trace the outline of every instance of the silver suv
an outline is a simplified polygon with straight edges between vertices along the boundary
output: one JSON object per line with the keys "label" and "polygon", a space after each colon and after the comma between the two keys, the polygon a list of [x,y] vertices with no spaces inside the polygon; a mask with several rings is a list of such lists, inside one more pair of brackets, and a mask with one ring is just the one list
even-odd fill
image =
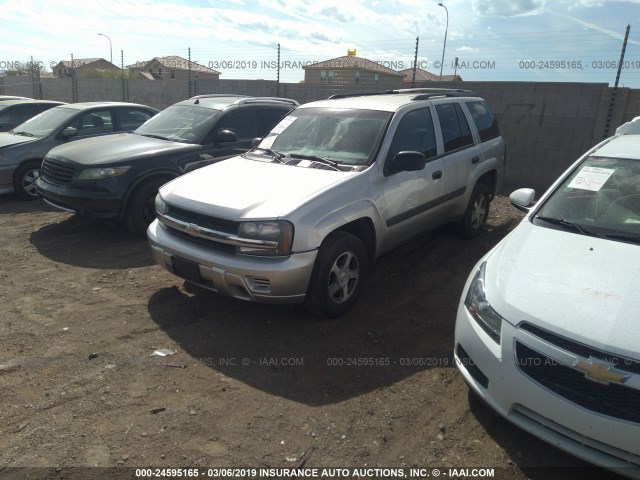
{"label": "silver suv", "polygon": [[494,117],[486,103],[470,90],[412,89],[375,94],[337,95],[325,100],[305,104],[289,114],[250,152],[187,174],[163,186],[156,198],[157,218],[147,231],[153,254],[162,267],[181,277],[222,294],[249,301],[269,303],[304,303],[308,308],[331,318],[344,314],[358,298],[371,265],[380,256],[422,232],[449,222],[458,222],[463,236],[475,237],[486,220],[490,202],[501,184],[505,166],[505,146]]}

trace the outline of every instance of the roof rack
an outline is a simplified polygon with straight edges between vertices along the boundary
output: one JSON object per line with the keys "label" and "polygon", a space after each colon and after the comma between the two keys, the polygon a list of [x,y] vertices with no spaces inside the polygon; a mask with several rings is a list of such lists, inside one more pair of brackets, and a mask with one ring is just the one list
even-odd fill
{"label": "roof rack", "polygon": [[435,88],[411,88],[407,89],[388,90],[386,93],[392,94],[413,93],[419,94],[412,98],[412,100],[424,100],[436,97],[456,97],[477,96],[477,94],[471,90],[459,89]]}
{"label": "roof rack", "polygon": [[192,100],[204,98],[226,97],[231,97],[244,98],[249,97],[245,95],[231,94],[203,94],[201,95],[197,95],[189,98],[189,100]]}
{"label": "roof rack", "polygon": [[389,92],[352,92],[350,93],[346,93],[334,94],[328,97],[328,99],[335,99],[346,98],[364,96],[381,95]]}
{"label": "roof rack", "polygon": [[289,104],[295,106],[299,106],[299,103],[296,101],[291,99],[278,97],[250,97],[244,98],[238,100],[233,103],[236,104],[259,103],[267,102],[268,103],[284,103]]}
{"label": "roof rack", "polygon": [[413,100],[424,100],[436,97],[452,97],[477,96],[477,94],[471,90],[459,89],[435,88],[409,88],[407,89],[401,89],[389,90],[382,92],[362,92],[344,93],[331,95],[328,99],[334,99],[376,95],[395,94],[409,94],[413,93],[418,94],[411,99]]}

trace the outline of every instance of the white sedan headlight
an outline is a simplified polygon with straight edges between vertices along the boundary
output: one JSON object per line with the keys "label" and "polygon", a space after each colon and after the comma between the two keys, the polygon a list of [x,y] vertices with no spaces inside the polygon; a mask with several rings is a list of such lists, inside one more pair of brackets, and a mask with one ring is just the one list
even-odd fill
{"label": "white sedan headlight", "polygon": [[484,284],[486,263],[487,262],[483,262],[478,269],[473,278],[468,290],[464,303],[468,311],[476,321],[491,338],[499,344],[500,343],[501,329],[503,319],[491,306],[487,300],[485,294],[485,282]]}
{"label": "white sedan headlight", "polygon": [[241,223],[238,231],[238,237],[253,240],[259,240],[269,242],[271,246],[237,246],[237,252],[242,254],[259,255],[289,255],[291,251],[293,236],[293,225],[286,221],[262,221],[258,222],[245,222]]}
{"label": "white sedan headlight", "polygon": [[86,169],[82,170],[78,176],[78,180],[93,180],[97,179],[113,177],[121,175],[127,172],[131,167],[129,166],[123,166],[121,167],[93,168]]}

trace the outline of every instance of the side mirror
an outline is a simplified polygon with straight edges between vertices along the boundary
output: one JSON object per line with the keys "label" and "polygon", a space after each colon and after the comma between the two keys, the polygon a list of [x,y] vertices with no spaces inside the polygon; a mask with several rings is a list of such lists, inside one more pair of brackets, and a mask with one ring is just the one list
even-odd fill
{"label": "side mirror", "polygon": [[75,136],[77,133],[77,129],[73,127],[66,127],[62,132],[62,134],[61,134],[63,138],[69,138]]}
{"label": "side mirror", "polygon": [[388,163],[387,170],[388,173],[394,173],[402,171],[415,171],[422,170],[426,164],[426,157],[421,152],[413,151],[401,151]]}
{"label": "side mirror", "polygon": [[217,135],[216,139],[218,143],[224,143],[237,141],[237,136],[233,131],[227,130],[220,130]]}
{"label": "side mirror", "polygon": [[514,207],[526,213],[528,213],[530,209],[534,203],[535,194],[535,190],[530,188],[521,188],[511,193],[510,197],[510,201]]}
{"label": "side mirror", "polygon": [[257,137],[252,140],[251,147],[253,148],[255,147],[261,142],[262,138],[258,137]]}

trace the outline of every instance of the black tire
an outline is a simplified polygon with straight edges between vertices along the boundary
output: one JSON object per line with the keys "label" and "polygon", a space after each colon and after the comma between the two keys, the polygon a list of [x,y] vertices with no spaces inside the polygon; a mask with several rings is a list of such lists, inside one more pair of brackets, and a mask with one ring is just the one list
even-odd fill
{"label": "black tire", "polygon": [[147,227],[151,224],[156,217],[155,204],[155,198],[160,187],[171,179],[165,178],[159,178],[157,179],[152,179],[138,186],[132,194],[128,202],[126,216],[127,224],[131,230],[141,236],[146,238]]}
{"label": "black tire", "polygon": [[309,310],[329,318],[334,318],[345,314],[353,305],[359,296],[368,272],[368,260],[365,247],[360,239],[348,233],[339,231],[332,234],[325,239],[319,250],[310,281],[305,301],[305,307]]}
{"label": "black tire", "polygon": [[461,235],[465,238],[473,238],[477,236],[485,224],[489,214],[489,209],[491,197],[488,186],[484,183],[477,183],[470,198],[464,217],[460,225],[460,229]]}
{"label": "black tire", "polygon": [[35,189],[35,181],[40,177],[41,162],[35,161],[29,161],[22,164],[15,170],[13,183],[16,194],[21,198],[25,200],[34,200],[40,198]]}

